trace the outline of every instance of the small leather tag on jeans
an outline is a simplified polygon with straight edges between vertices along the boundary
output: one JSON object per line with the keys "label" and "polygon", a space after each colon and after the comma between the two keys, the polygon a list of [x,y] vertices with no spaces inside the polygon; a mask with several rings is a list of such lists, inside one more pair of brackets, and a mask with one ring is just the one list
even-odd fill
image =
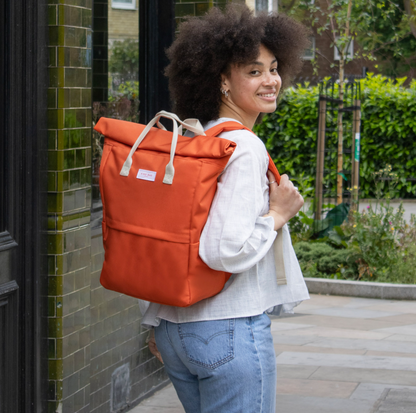
{"label": "small leather tag on jeans", "polygon": [[283,247],[283,227],[278,232],[273,244],[274,256],[276,273],[277,285],[287,285],[287,281],[286,276],[284,264]]}

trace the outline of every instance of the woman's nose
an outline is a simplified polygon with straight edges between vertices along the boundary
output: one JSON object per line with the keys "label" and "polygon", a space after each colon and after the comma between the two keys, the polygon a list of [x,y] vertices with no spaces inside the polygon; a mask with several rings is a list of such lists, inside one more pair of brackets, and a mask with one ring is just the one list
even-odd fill
{"label": "woman's nose", "polygon": [[268,86],[274,86],[280,83],[280,76],[278,75],[269,73],[265,75],[265,78],[263,83]]}

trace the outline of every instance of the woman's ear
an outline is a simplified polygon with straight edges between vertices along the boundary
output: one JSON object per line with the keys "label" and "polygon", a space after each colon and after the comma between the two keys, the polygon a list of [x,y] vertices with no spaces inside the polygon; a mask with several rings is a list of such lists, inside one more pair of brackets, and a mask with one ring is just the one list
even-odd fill
{"label": "woman's ear", "polygon": [[221,74],[221,87],[223,88],[228,86],[227,81],[227,77],[223,74]]}

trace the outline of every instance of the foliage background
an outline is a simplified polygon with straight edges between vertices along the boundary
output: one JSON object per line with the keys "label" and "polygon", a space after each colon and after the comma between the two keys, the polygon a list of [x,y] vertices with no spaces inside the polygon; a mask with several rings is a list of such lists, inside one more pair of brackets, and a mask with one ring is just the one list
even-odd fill
{"label": "foliage background", "polygon": [[[408,179],[416,179],[416,80],[412,81],[409,87],[404,87],[405,78],[393,80],[380,75],[374,76],[370,74],[366,79],[360,80],[362,96],[361,147],[360,170],[360,198],[375,198],[373,174],[390,164],[399,177],[397,188],[399,198],[416,198],[416,182]],[[293,178],[303,177],[313,182],[315,178],[316,162],[319,88],[298,85],[287,90],[281,100],[275,113],[266,115],[261,123],[255,127],[255,132],[265,143],[279,170]],[[334,169],[326,175],[327,180],[336,180],[335,158],[336,152],[328,154],[329,160],[325,167]],[[328,134],[326,147],[336,149],[336,133]],[[344,147],[351,147],[351,133],[346,138]],[[351,159],[346,156],[344,169],[350,169]]]}

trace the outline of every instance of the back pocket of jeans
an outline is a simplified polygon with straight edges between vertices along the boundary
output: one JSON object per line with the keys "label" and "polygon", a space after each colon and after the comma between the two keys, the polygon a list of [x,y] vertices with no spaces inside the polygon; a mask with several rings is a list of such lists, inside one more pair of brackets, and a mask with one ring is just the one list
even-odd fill
{"label": "back pocket of jeans", "polygon": [[183,348],[189,361],[192,363],[212,369],[214,369],[226,363],[234,358],[234,341],[235,319],[228,319],[226,320],[220,320],[184,323],[178,325],[179,333]]}

